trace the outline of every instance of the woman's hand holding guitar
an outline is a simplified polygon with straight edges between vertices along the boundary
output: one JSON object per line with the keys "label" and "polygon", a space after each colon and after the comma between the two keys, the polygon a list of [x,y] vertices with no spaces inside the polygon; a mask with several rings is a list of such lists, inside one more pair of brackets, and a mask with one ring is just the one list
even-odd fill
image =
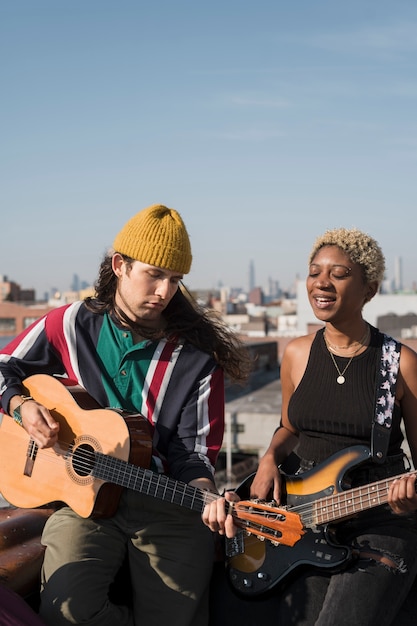
{"label": "woman's hand holding guitar", "polygon": [[280,471],[276,464],[273,454],[266,454],[260,461],[257,471],[250,488],[250,497],[263,500],[269,500],[273,499],[278,503],[280,503],[281,488],[281,476]]}

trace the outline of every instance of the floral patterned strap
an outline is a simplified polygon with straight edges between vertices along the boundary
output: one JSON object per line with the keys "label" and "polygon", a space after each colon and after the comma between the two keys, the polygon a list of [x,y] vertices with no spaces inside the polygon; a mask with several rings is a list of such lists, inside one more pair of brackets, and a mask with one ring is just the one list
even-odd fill
{"label": "floral patterned strap", "polygon": [[384,334],[381,353],[381,362],[377,388],[375,417],[372,430],[371,453],[373,460],[379,463],[384,462],[387,453],[392,423],[392,416],[395,399],[395,395],[401,348],[401,344],[388,335]]}

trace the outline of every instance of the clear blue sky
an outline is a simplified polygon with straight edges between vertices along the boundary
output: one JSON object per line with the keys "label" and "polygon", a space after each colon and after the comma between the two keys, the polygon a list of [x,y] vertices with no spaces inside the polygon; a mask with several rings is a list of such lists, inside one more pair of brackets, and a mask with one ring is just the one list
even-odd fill
{"label": "clear blue sky", "polygon": [[212,0],[208,2],[176,0],[1,0],[0,5],[1,111],[0,164],[1,237],[0,273],[26,288],[35,287],[39,297],[52,286],[68,290],[75,272],[83,280],[94,281],[101,258],[126,220],[149,204],[161,203],[180,210],[190,233],[195,260],[186,282],[190,287],[247,286],[250,259],[255,262],[256,283],[263,286],[270,276],[287,289],[297,274],[305,277],[307,257],[314,239],[326,229],[340,226],[361,228],[378,239],[386,256],[389,277],[393,277],[395,257],[402,256],[406,286],[417,280],[417,8],[416,0],[295,0]]}

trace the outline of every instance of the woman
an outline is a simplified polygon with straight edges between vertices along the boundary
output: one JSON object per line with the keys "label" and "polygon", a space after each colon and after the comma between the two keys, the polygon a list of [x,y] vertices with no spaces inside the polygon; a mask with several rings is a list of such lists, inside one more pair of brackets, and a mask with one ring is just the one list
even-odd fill
{"label": "woman", "polygon": [[[358,229],[340,229],[328,231],[316,240],[310,256],[307,286],[309,301],[315,315],[325,326],[316,333],[297,338],[288,344],[281,364],[282,398],[281,425],[274,434],[270,446],[261,461],[251,487],[251,497],[281,500],[281,476],[279,467],[294,449],[300,458],[301,472],[320,464],[337,452],[357,444],[371,448],[371,433],[375,412],[377,378],[380,368],[383,335],[363,319],[362,308],[375,295],[383,278],[385,266],[383,254],[376,241]],[[387,456],[382,465],[370,459],[348,471],[352,486],[367,484],[397,474],[404,475],[393,481],[389,491],[388,504],[365,511],[336,525],[338,541],[350,545],[357,558],[344,569],[334,574],[311,569],[307,573],[300,572],[295,582],[275,595],[268,605],[274,604],[275,623],[340,626],[354,623],[358,626],[388,625],[393,624],[417,573],[417,499],[414,476],[406,473],[401,447],[402,435],[400,424],[403,419],[414,466],[417,466],[417,354],[406,346],[401,346],[399,368]],[[211,529],[232,536],[235,531],[232,516],[226,517],[218,501],[205,509],[204,520]],[[262,616],[262,606],[257,605],[258,616]]]}

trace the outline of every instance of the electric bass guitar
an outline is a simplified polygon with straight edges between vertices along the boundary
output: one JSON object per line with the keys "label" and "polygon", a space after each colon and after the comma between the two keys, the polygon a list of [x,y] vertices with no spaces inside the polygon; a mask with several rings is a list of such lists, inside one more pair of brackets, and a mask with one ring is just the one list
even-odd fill
{"label": "electric bass guitar", "polygon": [[[24,379],[25,393],[46,407],[60,426],[58,442],[51,448],[39,448],[23,428],[8,415],[3,415],[0,427],[0,492],[10,504],[24,508],[33,508],[53,502],[64,502],[82,517],[111,515],[115,512],[122,488],[127,488],[201,513],[206,505],[221,496],[196,488],[148,469],[152,452],[152,440],[148,421],[139,414],[125,416],[115,409],[100,409],[81,387],[68,387],[52,376],[38,374]],[[285,529],[285,542],[292,546],[304,532],[299,515],[272,509],[267,504],[241,500],[231,507],[230,512],[234,517],[236,525],[257,536],[274,540],[281,538],[286,521],[291,521],[291,528]]]}
{"label": "electric bass guitar", "polygon": [[[328,570],[337,570],[346,566],[354,556],[350,548],[337,543],[332,524],[365,510],[387,503],[390,485],[398,476],[391,477],[366,485],[346,490],[344,478],[347,471],[369,459],[371,454],[367,447],[358,445],[343,450],[329,458],[326,462],[298,476],[283,476],[283,485],[285,506],[279,507],[271,506],[271,515],[276,516],[279,509],[286,517],[290,512],[298,517],[302,530],[298,535],[298,540],[291,545],[286,540],[287,529],[292,532],[293,517],[287,517],[280,528],[282,535],[281,539],[260,542],[255,535],[246,535],[241,529],[233,539],[226,539],[226,567],[232,588],[240,594],[247,597],[260,595],[285,582],[288,576],[301,566],[311,566]],[[236,490],[241,496],[245,495],[252,480],[253,474]]]}

